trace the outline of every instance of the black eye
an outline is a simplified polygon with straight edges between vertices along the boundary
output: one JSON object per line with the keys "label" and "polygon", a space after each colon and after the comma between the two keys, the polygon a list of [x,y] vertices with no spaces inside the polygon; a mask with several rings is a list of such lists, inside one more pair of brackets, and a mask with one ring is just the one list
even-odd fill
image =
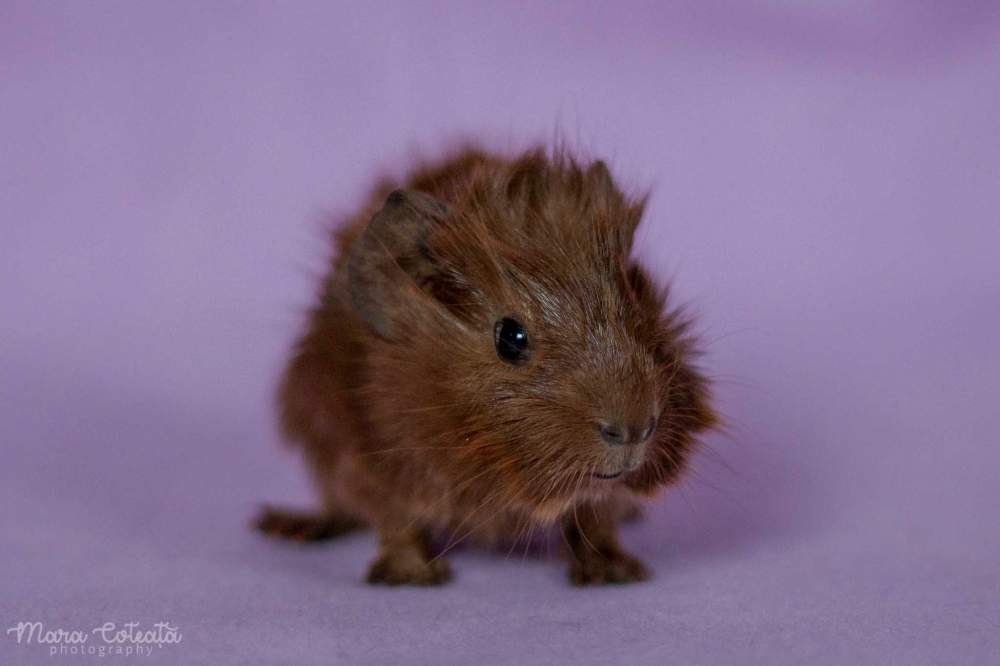
{"label": "black eye", "polygon": [[515,320],[510,318],[503,318],[495,324],[495,343],[498,356],[505,361],[514,364],[521,364],[529,359],[527,334],[523,326]]}

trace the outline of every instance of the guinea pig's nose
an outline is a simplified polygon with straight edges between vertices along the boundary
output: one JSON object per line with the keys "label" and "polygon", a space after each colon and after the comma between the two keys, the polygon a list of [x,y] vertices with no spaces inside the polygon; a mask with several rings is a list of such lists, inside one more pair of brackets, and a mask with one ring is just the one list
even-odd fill
{"label": "guinea pig's nose", "polygon": [[655,418],[651,417],[644,423],[626,425],[619,421],[598,421],[597,426],[603,440],[610,445],[630,445],[643,443],[650,437],[655,427]]}

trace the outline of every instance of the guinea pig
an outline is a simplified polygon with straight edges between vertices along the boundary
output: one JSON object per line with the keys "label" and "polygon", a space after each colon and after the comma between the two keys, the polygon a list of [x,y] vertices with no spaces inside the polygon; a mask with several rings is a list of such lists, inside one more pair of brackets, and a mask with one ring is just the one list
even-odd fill
{"label": "guinea pig", "polygon": [[658,288],[633,256],[633,237],[646,201],[623,194],[603,162],[584,163],[563,150],[536,149],[511,158],[467,148],[443,161],[419,166],[401,183],[378,184],[364,209],[338,227],[334,259],[282,378],[278,395],[281,428],[286,439],[300,449],[323,506],[315,515],[266,506],[255,523],[265,533],[306,541],[323,540],[369,525],[377,534],[379,550],[367,573],[368,583],[438,585],[452,577],[444,552],[467,538],[490,544],[511,542],[553,525],[563,533],[571,583],[583,585],[642,581],[651,575],[645,565],[619,545],[617,526],[642,498],[675,481],[684,470],[700,433],[716,424],[706,377],[696,368],[697,348],[686,319],[666,304],[666,288]]}

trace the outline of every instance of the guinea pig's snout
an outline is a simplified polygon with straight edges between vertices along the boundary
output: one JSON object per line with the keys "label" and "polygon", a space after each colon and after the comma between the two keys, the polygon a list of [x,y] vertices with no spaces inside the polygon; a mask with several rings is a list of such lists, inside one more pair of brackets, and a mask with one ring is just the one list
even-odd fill
{"label": "guinea pig's snout", "polygon": [[652,416],[643,421],[629,423],[621,419],[598,420],[596,426],[604,442],[609,445],[614,446],[637,445],[645,442],[649,439],[656,427],[656,418]]}

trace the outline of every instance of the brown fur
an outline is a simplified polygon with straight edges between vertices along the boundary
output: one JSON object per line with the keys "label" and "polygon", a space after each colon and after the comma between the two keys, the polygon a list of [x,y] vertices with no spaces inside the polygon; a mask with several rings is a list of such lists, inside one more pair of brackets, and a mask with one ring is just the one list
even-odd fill
{"label": "brown fur", "polygon": [[[444,553],[432,553],[432,536],[446,539],[446,549],[467,537],[490,543],[526,538],[537,528],[560,524],[568,547],[571,579],[575,584],[636,581],[649,575],[641,563],[621,549],[616,538],[616,524],[634,509],[634,501],[675,480],[685,467],[697,433],[715,424],[705,379],[691,363],[695,353],[685,320],[666,308],[665,291],[656,288],[631,256],[632,237],[644,205],[623,195],[601,161],[584,166],[565,154],[533,150],[511,160],[469,148],[441,164],[419,167],[403,184],[407,191],[387,197],[398,185],[387,181],[377,187],[366,207],[337,232],[337,255],[284,376],[279,393],[282,432],[303,451],[323,502],[323,515],[310,518],[271,509],[257,523],[266,532],[307,539],[336,535],[365,522],[377,530],[381,549],[369,572],[369,582],[433,584],[449,579]],[[503,316],[518,319],[529,333],[531,357],[519,366],[502,361],[495,350],[494,325]],[[612,417],[625,424],[644,424],[658,414],[654,433],[645,445],[611,446],[602,441],[595,422]],[[625,468],[616,479],[595,478]]]}

